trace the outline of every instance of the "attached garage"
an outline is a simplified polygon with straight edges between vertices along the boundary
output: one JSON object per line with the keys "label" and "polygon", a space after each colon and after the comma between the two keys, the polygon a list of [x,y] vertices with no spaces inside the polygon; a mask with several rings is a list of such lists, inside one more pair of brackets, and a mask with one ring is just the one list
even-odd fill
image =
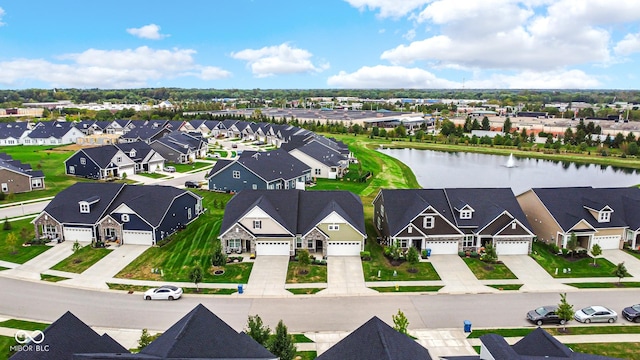
{"label": "attached garage", "polygon": [[620,248],[620,244],[621,236],[619,235],[613,235],[611,236],[594,236],[591,246],[598,244],[600,245],[601,249],[605,250],[612,249],[618,249]]}
{"label": "attached garage", "polygon": [[523,240],[514,241],[496,241],[496,251],[497,255],[527,255],[529,252],[529,241]]}
{"label": "attached garage", "polygon": [[327,256],[360,256],[362,242],[356,241],[329,241],[327,248]]}
{"label": "attached garage", "polygon": [[281,255],[290,256],[290,242],[286,241],[256,241],[256,256],[269,255]]}
{"label": "attached garage", "polygon": [[153,241],[152,232],[147,231],[123,230],[123,245],[152,245]]}
{"label": "attached garage", "polygon": [[431,249],[431,255],[443,255],[458,254],[458,246],[459,242],[454,240],[445,240],[441,241],[425,241],[425,249]]}
{"label": "attached garage", "polygon": [[91,242],[93,238],[93,232],[92,228],[65,227],[64,226],[63,231],[64,240],[69,241],[87,242]]}

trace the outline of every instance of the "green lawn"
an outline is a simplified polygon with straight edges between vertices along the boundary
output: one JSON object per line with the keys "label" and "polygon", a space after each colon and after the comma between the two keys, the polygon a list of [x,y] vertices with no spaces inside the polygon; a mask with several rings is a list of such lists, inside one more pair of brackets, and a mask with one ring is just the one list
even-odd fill
{"label": "green lawn", "polygon": [[172,177],[163,174],[157,173],[146,173],[143,172],[136,174],[142,176],[154,179],[161,179],[170,178]]}
{"label": "green lawn", "polygon": [[640,251],[636,250],[625,249],[625,253],[626,252],[631,255],[635,257],[640,260]]}
{"label": "green lawn", "polygon": [[41,280],[51,282],[56,282],[65,280],[69,279],[69,278],[52,275],[42,274],[40,274],[40,276]]}
{"label": "green lawn", "polygon": [[302,334],[292,334],[295,343],[313,343],[315,342],[306,336],[307,335]]}
{"label": "green lawn", "polygon": [[0,271],[6,270],[10,269],[5,267],[0,266]]}
{"label": "green lawn", "polygon": [[322,290],[324,290],[324,288],[291,288],[286,290],[288,291],[295,295],[309,295],[314,294]]}
{"label": "green lawn", "polygon": [[[217,238],[222,220],[223,210],[220,206],[213,208],[213,201],[219,204],[228,202],[232,195],[200,190],[192,190],[203,197],[203,206],[208,209],[195,221],[188,225],[186,229],[172,235],[169,243],[161,247],[151,247],[116,275],[115,277],[147,280],[168,281],[179,281],[190,282],[189,271],[195,264],[199,264],[205,270],[202,282],[217,283],[247,283],[253,263],[249,262],[233,263],[224,266],[225,273],[221,275],[213,275],[214,269],[211,265],[211,256],[213,249],[213,241],[218,241]],[[161,269],[164,276],[158,273],[153,273],[151,269]]]}
{"label": "green lawn", "polygon": [[14,338],[9,336],[0,336],[0,360],[5,360],[9,358],[9,357],[14,354],[10,352],[10,347],[17,344]]}
{"label": "green lawn", "polygon": [[213,153],[217,153],[222,158],[226,158],[228,154],[228,151],[224,150],[215,150],[211,152]]}
{"label": "green lawn", "polygon": [[196,161],[196,162],[189,164],[183,164],[169,163],[168,165],[175,167],[176,171],[176,172],[183,173],[188,172],[194,170],[202,169],[208,167],[212,167],[213,165],[212,163]]}
{"label": "green lawn", "polygon": [[575,352],[579,352],[597,355],[631,360],[634,359],[640,359],[640,343],[594,343],[564,344]]}
{"label": "green lawn", "polygon": [[[183,287],[183,292],[186,294],[206,294],[227,295],[232,294],[237,292],[237,288],[199,288],[199,290],[194,287]],[[137,292],[144,292],[149,289],[154,287],[150,286],[145,286],[133,285],[121,284],[107,283],[109,289],[114,290],[119,290]]]}
{"label": "green lawn", "polygon": [[516,291],[520,289],[523,285],[524,284],[499,284],[495,285],[485,285],[499,290],[510,291],[516,290],[514,291]]}
{"label": "green lawn", "polygon": [[569,283],[565,284],[581,289],[604,288],[636,288],[640,287],[640,282],[590,282],[586,283]]}
{"label": "green lawn", "polygon": [[[372,260],[368,261],[362,261],[362,263],[365,281],[395,281],[418,280],[440,280],[440,278],[430,262],[421,262],[416,265],[417,272],[414,273],[409,271],[411,266],[406,262],[394,267],[387,258],[383,255],[382,246],[369,239],[365,247],[371,254]],[[380,271],[380,277],[377,276]],[[393,275],[395,270],[396,276]]]}
{"label": "green lawn", "polygon": [[303,360],[312,360],[317,358],[317,352],[315,351],[299,351],[295,353],[296,357],[296,359]]}
{"label": "green lawn", "polygon": [[[29,222],[33,219],[24,219],[22,220],[10,221],[12,229],[10,230],[0,230],[0,260],[2,260],[19,264],[22,264],[49,249],[49,246],[22,246],[23,242],[34,238],[34,226]],[[14,234],[17,240],[13,246],[6,241],[7,237],[10,233]]]}
{"label": "green lawn", "polygon": [[14,319],[10,319],[5,321],[0,322],[0,327],[3,327],[15,329],[32,331],[37,330],[43,330],[49,326],[49,323],[43,323],[39,322],[27,321]]}
{"label": "green lawn", "polygon": [[501,263],[491,264],[482,261],[478,258],[470,257],[468,258],[464,257],[463,260],[474,274],[479,280],[507,279],[515,279],[517,278],[510,270],[507,266]]}
{"label": "green lawn", "polygon": [[307,266],[307,274],[300,274],[301,267],[298,263],[294,261],[290,261],[288,264],[286,283],[327,283],[327,265],[311,265]]}
{"label": "green lawn", "polygon": [[[563,335],[587,335],[610,334],[640,334],[640,326],[627,326],[623,325],[621,326],[567,326],[568,332],[559,332],[564,327],[557,326],[544,328],[547,332],[554,336]],[[529,328],[482,329],[472,331],[467,338],[478,338],[483,335],[491,333],[500,335],[504,337],[518,337],[525,336],[535,329],[535,327]]]}
{"label": "green lawn", "polygon": [[440,290],[443,286],[399,286],[395,287],[371,287],[371,289],[375,290],[382,293],[395,292],[436,292]]}
{"label": "green lawn", "polygon": [[[592,266],[593,262],[593,258],[585,258],[573,261],[567,258],[553,254],[543,245],[538,242],[533,242],[531,257],[552,276],[556,278],[569,278],[592,277],[614,277],[613,273],[615,269],[615,265],[605,259],[601,258],[597,259],[597,267]],[[572,269],[570,273],[564,273],[562,269],[568,269]],[[558,275],[555,274],[556,268],[558,269]]]}
{"label": "green lawn", "polygon": [[74,252],[76,253],[70,251],[70,256],[68,256],[50,269],[75,273],[81,273],[96,263],[113,251],[103,248],[94,248],[89,245],[87,245]]}

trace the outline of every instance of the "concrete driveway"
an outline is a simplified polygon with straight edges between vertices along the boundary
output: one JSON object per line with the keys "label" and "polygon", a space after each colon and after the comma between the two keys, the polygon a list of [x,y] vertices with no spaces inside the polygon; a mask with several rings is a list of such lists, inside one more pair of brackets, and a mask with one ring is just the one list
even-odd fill
{"label": "concrete driveway", "polygon": [[65,242],[54,244],[52,248],[19,266],[9,270],[4,271],[2,275],[34,280],[40,280],[40,274],[44,272],[64,259],[73,254],[72,247],[74,242],[70,241],[65,241]]}
{"label": "concrete driveway", "polygon": [[435,255],[430,257],[430,261],[446,286],[440,290],[449,293],[481,293],[496,292],[497,290],[483,285],[475,276],[464,262],[460,256],[456,255]]}
{"label": "concrete driveway", "polygon": [[328,295],[351,295],[358,294],[367,295],[376,294],[377,292],[366,287],[362,267],[361,259],[357,256],[330,256],[327,260],[327,289],[320,291],[319,294]]}
{"label": "concrete driveway", "polygon": [[542,267],[538,265],[536,261],[527,255],[505,255],[499,257],[499,260],[503,262],[516,276],[522,283],[521,291],[563,291],[576,289],[570,286],[562,284],[546,272]]}
{"label": "concrete driveway", "polygon": [[288,296],[293,295],[284,288],[289,259],[289,256],[258,256],[255,260],[248,282],[244,290],[245,294],[253,296]]}
{"label": "concrete driveway", "polygon": [[640,260],[622,250],[614,249],[616,250],[603,250],[602,255],[605,259],[616,265],[623,262],[628,273],[632,275],[632,277],[636,278],[640,278]]}

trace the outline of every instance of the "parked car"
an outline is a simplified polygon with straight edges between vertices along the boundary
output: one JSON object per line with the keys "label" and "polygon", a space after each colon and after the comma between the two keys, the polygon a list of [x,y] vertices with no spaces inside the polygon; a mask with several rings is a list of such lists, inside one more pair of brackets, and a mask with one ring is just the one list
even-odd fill
{"label": "parked car", "polygon": [[180,298],[183,292],[182,288],[170,285],[164,285],[158,288],[152,288],[146,291],[142,297],[146,300],[175,300]]}
{"label": "parked car", "polygon": [[188,188],[200,188],[200,184],[198,182],[192,181],[186,181],[185,183],[185,187]]}
{"label": "parked car", "polygon": [[629,307],[624,308],[622,312],[623,317],[629,321],[637,323],[640,323],[640,304],[636,304]]}
{"label": "parked car", "polygon": [[548,306],[543,306],[536,309],[532,310],[527,313],[527,320],[539,326],[545,323],[558,323],[562,325],[565,325],[565,320],[560,318],[557,313],[558,306],[554,305],[546,305]]}
{"label": "parked car", "polygon": [[574,319],[578,321],[583,323],[600,322],[607,322],[612,323],[617,320],[617,313],[614,311],[603,306],[595,305],[597,306],[592,306],[581,309],[575,312]]}
{"label": "parked car", "polygon": [[171,173],[176,172],[176,171],[175,167],[171,166],[165,166],[164,169],[165,172],[169,172]]}
{"label": "parked car", "polygon": [[234,143],[233,145],[232,143],[232,148],[238,148],[238,145]]}

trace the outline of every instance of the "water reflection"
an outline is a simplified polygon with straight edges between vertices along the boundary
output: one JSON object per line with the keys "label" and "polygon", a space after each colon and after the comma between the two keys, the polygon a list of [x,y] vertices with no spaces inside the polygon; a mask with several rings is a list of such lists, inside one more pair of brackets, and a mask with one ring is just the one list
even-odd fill
{"label": "water reflection", "polygon": [[398,159],[409,166],[413,171],[419,183],[424,187],[431,188],[454,187],[511,187],[517,195],[533,187],[555,187],[578,186],[611,187],[636,185],[640,183],[639,170],[601,165],[582,164],[556,160],[547,160],[523,158],[515,158],[515,167],[511,168],[504,166],[507,162],[508,156],[489,155],[472,153],[441,152],[428,150],[404,149],[382,149],[378,151]]}

